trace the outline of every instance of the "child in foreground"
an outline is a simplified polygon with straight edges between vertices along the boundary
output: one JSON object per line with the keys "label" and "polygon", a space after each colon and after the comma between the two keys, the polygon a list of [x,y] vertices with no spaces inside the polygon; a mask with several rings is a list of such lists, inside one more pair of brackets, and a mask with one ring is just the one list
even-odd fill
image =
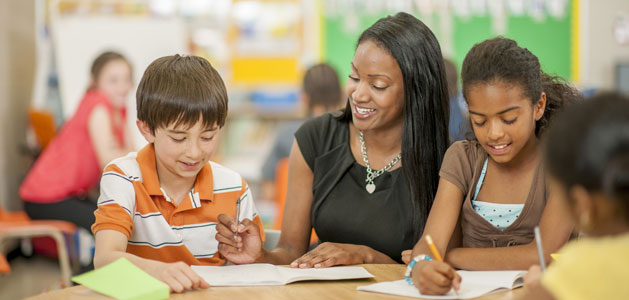
{"label": "child in foreground", "polygon": [[221,77],[208,61],[200,57],[175,55],[159,58],[149,65],[142,78],[137,91],[137,126],[149,144],[138,152],[134,152],[113,161],[105,168],[101,181],[101,192],[96,213],[96,221],[92,227],[96,241],[94,264],[97,268],[124,257],[151,275],[164,282],[175,292],[198,288],[207,288],[208,284],[191,269],[189,265],[223,265],[226,261],[217,251],[218,243],[215,239],[217,216],[221,214],[235,215],[240,202],[240,220],[247,219],[242,223],[253,222],[261,225],[248,185],[237,173],[209,160],[216,148],[219,136],[227,115],[227,93]]}
{"label": "child in foreground", "polygon": [[539,266],[531,267],[525,279],[526,292],[524,299],[629,299],[629,226],[629,98],[615,94],[602,94],[565,112],[549,132],[545,154],[545,164],[550,177],[550,184],[576,223],[578,228],[587,237],[571,242],[562,249],[558,257],[542,275]]}
{"label": "child in foreground", "polygon": [[[454,269],[479,270],[508,270],[527,269],[538,261],[533,229],[539,224],[544,242],[544,253],[548,255],[563,246],[570,236],[573,226],[568,217],[564,215],[559,201],[550,195],[546,182],[540,154],[540,139],[554,115],[570,102],[581,97],[580,93],[559,79],[544,73],[536,56],[512,40],[499,37],[475,45],[466,56],[462,69],[463,93],[468,104],[471,126],[476,140],[455,142],[447,151],[441,166],[439,186],[422,236],[407,259],[417,261],[411,273],[414,283],[423,294],[445,294],[451,287],[458,288],[461,279]],[[431,236],[439,253],[445,253],[445,262],[434,260],[425,240],[426,234]]]}

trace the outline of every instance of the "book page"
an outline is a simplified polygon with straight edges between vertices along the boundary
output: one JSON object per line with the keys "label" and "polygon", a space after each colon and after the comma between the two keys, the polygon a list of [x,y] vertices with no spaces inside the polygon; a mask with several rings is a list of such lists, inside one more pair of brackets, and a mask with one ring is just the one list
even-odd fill
{"label": "book page", "polygon": [[277,267],[279,272],[286,283],[289,283],[297,281],[312,280],[339,280],[350,279],[371,278],[375,277],[362,267],[350,266],[337,266],[339,267],[319,268],[306,268],[302,269],[298,268],[282,267]]}
{"label": "book page", "polygon": [[250,264],[248,265],[216,266],[191,266],[191,268],[212,286],[255,286],[284,285],[295,281],[312,280],[337,280],[367,278],[374,277],[362,267],[336,267],[316,269],[312,268],[307,269],[303,269],[284,267],[267,264]]}
{"label": "book page", "polygon": [[282,285],[286,284],[278,271],[276,266],[269,264],[248,264],[246,265],[216,266],[204,266],[194,265],[190,267],[211,286],[259,286]]}
{"label": "book page", "polygon": [[410,297],[430,299],[470,299],[508,289],[516,288],[522,285],[522,277],[527,271],[457,271],[462,278],[461,287],[458,293],[458,298],[452,289],[446,295],[423,295],[415,287],[410,285],[404,280],[386,282],[382,282],[365,286],[359,286],[357,290],[397,295]]}

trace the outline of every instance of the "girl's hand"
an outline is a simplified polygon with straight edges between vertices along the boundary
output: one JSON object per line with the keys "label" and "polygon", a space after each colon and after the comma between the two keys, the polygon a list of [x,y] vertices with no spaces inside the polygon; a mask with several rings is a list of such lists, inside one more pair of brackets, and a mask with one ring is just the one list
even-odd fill
{"label": "girl's hand", "polygon": [[442,295],[447,293],[452,288],[459,290],[461,282],[461,277],[449,264],[435,260],[430,261],[422,261],[418,262],[412,271],[411,274],[414,284],[422,294],[429,295]]}
{"label": "girl's hand", "polygon": [[[262,255],[262,243],[260,235],[260,229],[255,223],[248,219],[244,219],[238,226],[233,218],[225,214],[219,214],[218,219],[219,223],[216,225],[217,233],[215,237],[219,243],[218,248],[219,253],[232,263],[237,264],[246,264],[256,262]],[[233,236],[237,233],[236,237]]]}
{"label": "girl's hand", "polygon": [[324,242],[311,251],[298,258],[290,264],[290,267],[299,268],[321,268],[339,265],[349,265],[365,263],[365,258],[361,255],[366,252],[366,247],[358,245]]}
{"label": "girl's hand", "polygon": [[186,264],[182,262],[168,263],[159,262],[155,261],[155,263],[151,268],[147,269],[148,273],[159,280],[167,284],[172,292],[179,293],[186,291],[184,290],[199,289],[204,289],[209,287],[210,285],[204,280]]}
{"label": "girl's hand", "polygon": [[524,277],[524,284],[525,288],[531,288],[539,286],[540,279],[542,274],[541,269],[539,265],[534,265],[529,268],[529,269],[527,273]]}
{"label": "girl's hand", "polygon": [[401,258],[404,263],[408,265],[410,262],[412,258],[412,249],[408,249],[410,250],[406,250],[402,251],[401,256]]}

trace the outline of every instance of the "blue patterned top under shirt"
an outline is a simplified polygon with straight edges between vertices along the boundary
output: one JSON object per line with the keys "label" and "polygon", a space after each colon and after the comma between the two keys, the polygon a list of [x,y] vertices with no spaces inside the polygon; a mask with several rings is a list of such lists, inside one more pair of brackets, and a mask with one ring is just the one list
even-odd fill
{"label": "blue patterned top under shirt", "polygon": [[487,168],[488,159],[485,159],[484,165],[476,187],[475,192],[472,198],[472,206],[476,212],[490,223],[499,229],[503,230],[512,224],[519,216],[525,204],[503,204],[478,201],[476,199],[484,180]]}

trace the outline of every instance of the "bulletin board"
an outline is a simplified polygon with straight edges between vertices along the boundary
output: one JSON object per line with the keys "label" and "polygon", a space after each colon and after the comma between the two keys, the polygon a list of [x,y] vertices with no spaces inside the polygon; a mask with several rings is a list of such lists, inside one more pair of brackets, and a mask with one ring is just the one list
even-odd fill
{"label": "bulletin board", "polygon": [[[515,16],[511,15],[506,16],[506,32],[501,35],[516,40],[520,46],[527,48],[539,58],[543,70],[549,74],[558,75],[570,80],[576,80],[578,75],[578,54],[576,26],[578,19],[578,0],[566,0],[567,5],[564,16],[559,18],[547,16],[541,20],[532,18],[528,15]],[[358,14],[352,30],[347,30],[347,14],[323,17],[323,44],[322,49],[323,59],[334,66],[344,78],[350,71],[350,63],[353,57],[357,40],[361,32],[382,17],[395,14],[384,11],[378,14]],[[439,15],[433,14],[431,28],[444,48],[444,41],[449,41],[453,54],[450,58],[460,70],[461,65],[466,54],[473,45],[496,35],[492,29],[492,17],[488,15],[484,16],[470,16],[463,18],[452,15],[451,37],[444,37],[440,29]],[[410,12],[421,20],[420,13]]]}

